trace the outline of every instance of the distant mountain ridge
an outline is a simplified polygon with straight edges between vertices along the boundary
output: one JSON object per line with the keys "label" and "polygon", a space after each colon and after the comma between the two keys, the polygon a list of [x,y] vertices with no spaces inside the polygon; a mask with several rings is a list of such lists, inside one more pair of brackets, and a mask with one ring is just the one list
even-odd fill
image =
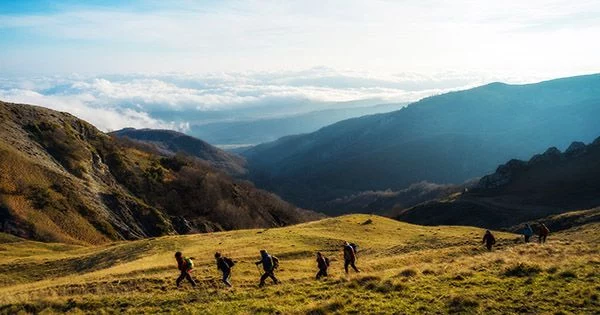
{"label": "distant mountain ridge", "polygon": [[35,240],[83,244],[98,244],[116,240],[133,239],[172,234],[179,234],[249,228],[284,226],[322,217],[313,212],[297,208],[283,201],[273,194],[257,189],[248,181],[238,181],[211,167],[210,163],[191,156],[164,154],[151,145],[111,136],[101,132],[90,124],[69,114],[29,105],[0,102],[0,206],[0,232]]}
{"label": "distant mountain ridge", "polygon": [[154,145],[163,153],[173,155],[179,152],[194,156],[206,161],[215,168],[220,169],[233,176],[241,176],[247,173],[245,167],[246,161],[241,157],[224,151],[215,147],[204,141],[182,133],[170,130],[146,129],[126,128],[109,133],[119,137],[124,137]]}
{"label": "distant mountain ridge", "polygon": [[[569,211],[594,208],[600,206],[600,143],[600,136],[588,146],[581,142],[573,142],[564,153],[554,147],[549,148],[542,154],[537,154],[527,161],[513,159],[499,166],[495,172],[481,178],[477,186],[467,192],[446,200],[425,203],[399,212],[395,217],[399,220],[416,223],[434,225],[471,225],[489,228],[507,228],[525,221],[536,220],[552,216],[548,221],[552,222],[571,216],[556,216]],[[597,216],[589,216],[587,220],[597,219]]]}
{"label": "distant mountain ridge", "polygon": [[188,133],[216,145],[254,145],[275,140],[284,136],[312,132],[330,124],[346,119],[370,114],[388,112],[399,109],[407,104],[402,103],[396,103],[392,104],[383,104],[372,106],[363,106],[347,108],[340,108],[328,109],[293,115],[289,115],[282,117],[210,123],[198,125],[192,125]]}
{"label": "distant mountain ridge", "polygon": [[260,187],[271,190],[300,206],[319,209],[332,200],[370,190],[401,190],[416,182],[457,183],[489,173],[499,164],[512,158],[525,158],[550,146],[567,147],[572,139],[593,140],[600,132],[600,124],[596,123],[600,115],[600,74],[595,74],[522,85],[494,83],[471,89],[429,97],[394,112],[367,116],[346,120],[323,128],[311,134],[284,137],[274,142],[259,145],[243,153],[247,160],[251,179]]}

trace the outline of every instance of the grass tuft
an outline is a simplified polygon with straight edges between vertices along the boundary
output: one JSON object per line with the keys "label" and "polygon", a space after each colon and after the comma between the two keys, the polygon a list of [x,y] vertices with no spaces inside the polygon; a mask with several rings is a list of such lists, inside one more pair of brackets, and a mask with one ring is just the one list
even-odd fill
{"label": "grass tuft", "polygon": [[533,265],[522,263],[518,264],[508,268],[504,271],[503,275],[509,277],[529,277],[534,276],[541,272],[543,270],[537,265]]}

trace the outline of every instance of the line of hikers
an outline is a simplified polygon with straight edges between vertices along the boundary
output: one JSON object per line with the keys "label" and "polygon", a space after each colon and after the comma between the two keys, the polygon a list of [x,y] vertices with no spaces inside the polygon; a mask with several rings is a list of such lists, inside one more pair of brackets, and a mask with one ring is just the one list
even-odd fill
{"label": "line of hikers", "polygon": [[[260,260],[254,263],[257,266],[262,265],[263,272],[260,278],[259,287],[265,286],[265,281],[270,277],[275,284],[281,283],[275,275],[275,270],[277,270],[279,265],[279,260],[275,255],[271,255],[264,249],[260,251]],[[190,273],[193,269],[193,257],[184,257],[181,252],[176,252],[175,257],[177,261],[180,274],[176,281],[177,288],[185,278],[193,286],[197,286]],[[232,287],[231,280],[231,275],[232,269],[236,262],[230,258],[223,256],[217,251],[214,256],[216,261],[217,269],[222,272],[222,282],[228,287]],[[356,257],[357,245],[353,243],[344,242],[343,246],[344,268],[346,274],[351,266],[355,272],[360,272],[356,265],[357,255]],[[317,280],[323,277],[327,277],[330,264],[330,260],[320,252],[316,252],[316,259],[318,271],[315,277]],[[490,230],[486,230],[482,240],[488,251],[491,251],[496,242],[496,239]],[[550,231],[545,224],[539,223],[538,231],[539,243],[544,244]],[[526,244],[534,234],[532,227],[527,223],[521,233],[523,234]]]}
{"label": "line of hikers", "polygon": [[[260,251],[260,260],[254,263],[257,266],[262,265],[263,272],[260,278],[259,287],[263,287],[267,278],[271,278],[273,283],[277,284],[281,282],[276,278],[275,273],[279,266],[279,260],[275,255],[271,255],[264,249]],[[194,288],[196,284],[191,275],[194,266],[193,261],[194,257],[184,257],[182,253],[178,251],[175,256],[180,274],[176,281],[177,288],[185,278]],[[232,287],[231,280],[231,271],[236,262],[230,258],[223,256],[217,251],[214,256],[216,261],[217,269],[222,272],[222,282],[228,287]],[[357,249],[357,245],[353,243],[344,242],[343,248],[344,258],[344,270],[348,274],[348,267],[352,267],[356,272],[360,272],[355,264],[357,259],[356,253]],[[330,264],[329,258],[325,257],[321,252],[317,252],[316,259],[318,271],[316,275],[317,280],[323,277],[327,277]]]}
{"label": "line of hikers", "polygon": [[[549,236],[550,231],[547,226],[543,223],[539,223],[538,232],[538,240],[540,244],[544,244],[546,241],[548,234]],[[486,230],[486,231],[483,237],[483,243],[490,252],[493,246],[497,242],[494,236],[490,230]],[[529,224],[525,224],[525,227],[521,230],[521,234],[525,237],[524,238],[525,243],[529,243],[530,239],[534,234],[534,230]]]}

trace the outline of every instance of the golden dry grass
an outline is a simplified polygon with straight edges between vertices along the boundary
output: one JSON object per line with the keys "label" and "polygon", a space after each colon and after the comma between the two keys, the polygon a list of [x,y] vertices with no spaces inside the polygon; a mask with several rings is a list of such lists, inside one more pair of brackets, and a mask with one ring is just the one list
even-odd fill
{"label": "golden dry grass", "polygon": [[[23,241],[6,236],[0,238],[0,313],[28,312],[115,313],[240,313],[244,314],[267,313],[361,313],[479,313],[483,314],[532,313],[548,314],[565,313],[591,314],[600,312],[600,292],[599,275],[600,269],[598,225],[589,225],[572,232],[552,234],[547,244],[522,244],[514,234],[496,232],[498,247],[489,253],[480,245],[483,229],[468,227],[426,227],[407,224],[376,216],[351,215],[277,229],[245,230],[184,236],[174,236],[88,247]],[[281,267],[277,274],[284,283],[259,289],[257,285],[259,272],[254,264],[262,247],[280,258]],[[173,257],[176,249],[196,258],[194,274],[200,285],[194,290],[185,282],[180,290],[175,288],[174,281],[178,274]],[[226,289],[220,282],[212,255],[218,250],[238,261],[233,274],[234,289]],[[358,265],[362,273],[346,275],[342,271],[341,244],[344,239],[360,245]],[[331,258],[330,278],[322,281],[315,281],[315,251],[321,251]],[[369,224],[362,224],[369,219],[373,221]]]}

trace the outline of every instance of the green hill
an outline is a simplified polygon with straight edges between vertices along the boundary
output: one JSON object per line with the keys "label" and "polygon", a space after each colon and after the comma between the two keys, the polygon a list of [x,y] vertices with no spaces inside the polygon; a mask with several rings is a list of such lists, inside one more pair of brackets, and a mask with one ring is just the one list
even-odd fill
{"label": "green hill", "polygon": [[71,115],[35,106],[0,102],[0,209],[0,231],[30,239],[78,244],[98,244],[114,240],[135,239],[165,235],[249,228],[282,226],[319,218],[315,213],[297,208],[283,201],[273,194],[255,188],[250,182],[234,180],[205,161],[179,154],[173,155],[163,154],[154,147],[129,140],[115,138],[101,132],[88,123]]}
{"label": "green hill", "polygon": [[[413,225],[375,216],[352,215],[275,229],[244,230],[183,236],[173,236],[85,247],[52,243],[41,243],[0,236],[0,313],[55,313],[62,312],[103,314],[118,313],[204,313],[217,314],[296,313],[300,314],[351,313],[361,314],[372,313],[472,313],[495,314],[519,313],[552,314],[591,314],[600,312],[599,224],[587,224],[568,231],[551,234],[548,243],[541,245],[534,243],[524,244],[513,234],[496,232],[498,243],[495,251],[487,252],[480,243],[483,230],[477,228],[445,226],[429,227]],[[261,290],[257,286],[259,272],[254,264],[262,247],[280,258],[281,264],[277,275],[283,282],[279,285],[268,285]],[[175,288],[174,281],[178,274],[173,256],[176,249],[196,258],[194,275],[200,285],[195,289],[185,285],[180,289]],[[221,283],[212,256],[218,250],[238,261],[233,274],[234,289],[225,289]],[[358,267],[363,271],[359,274],[343,275],[340,244],[344,240],[355,241],[359,246]],[[321,251],[331,258],[330,277],[323,281],[315,281],[315,251]]]}

